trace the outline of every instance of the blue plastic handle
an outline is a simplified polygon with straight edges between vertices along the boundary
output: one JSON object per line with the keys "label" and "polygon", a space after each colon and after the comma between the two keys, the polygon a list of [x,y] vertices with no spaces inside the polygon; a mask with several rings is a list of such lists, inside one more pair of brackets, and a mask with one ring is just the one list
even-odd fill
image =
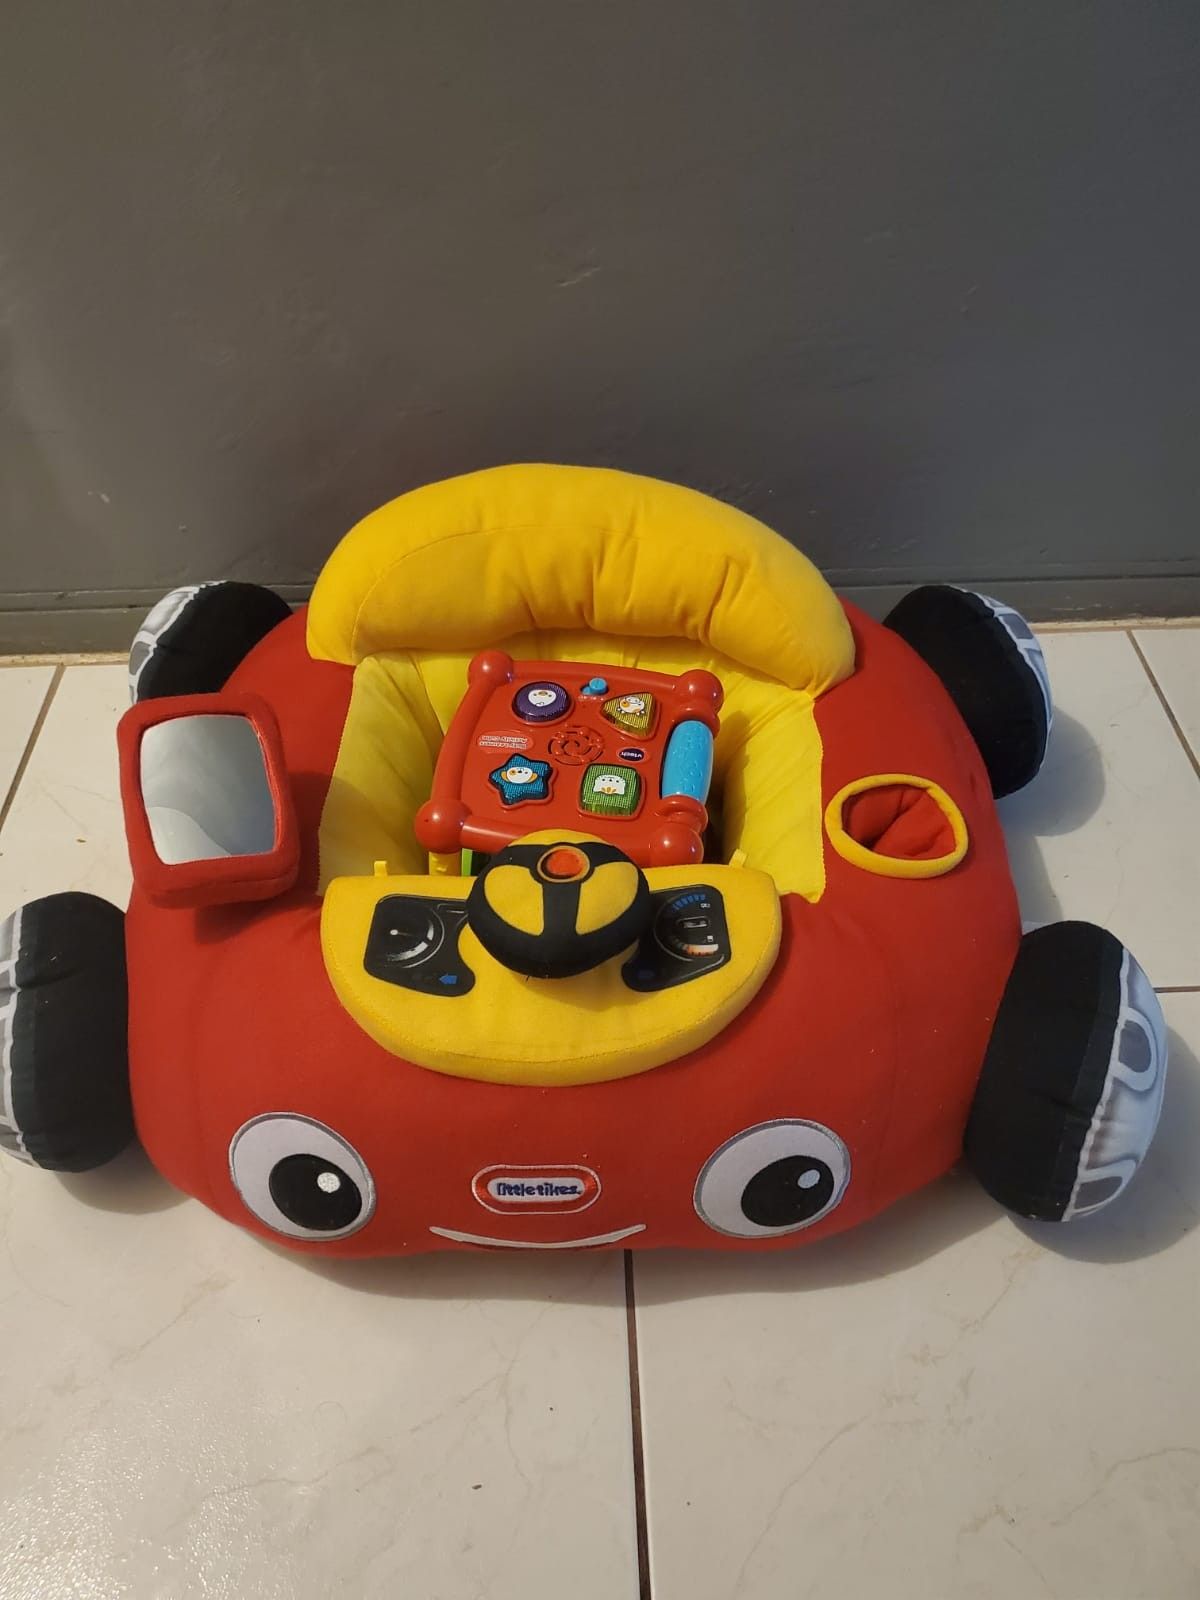
{"label": "blue plastic handle", "polygon": [[698,720],[683,721],[672,731],[666,749],[662,771],[661,790],[663,797],[674,795],[688,795],[703,803],[707,800],[712,775],[713,753],[713,737],[709,729]]}

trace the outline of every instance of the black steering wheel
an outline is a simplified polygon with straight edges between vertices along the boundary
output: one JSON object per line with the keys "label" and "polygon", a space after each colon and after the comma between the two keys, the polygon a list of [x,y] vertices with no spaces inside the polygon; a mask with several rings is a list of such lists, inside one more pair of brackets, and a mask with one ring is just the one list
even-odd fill
{"label": "black steering wheel", "polygon": [[549,832],[517,842],[498,853],[475,881],[467,901],[467,922],[485,950],[506,968],[532,978],[563,978],[579,975],[622,953],[637,941],[649,921],[653,904],[643,872],[617,847],[586,835],[559,836]]}

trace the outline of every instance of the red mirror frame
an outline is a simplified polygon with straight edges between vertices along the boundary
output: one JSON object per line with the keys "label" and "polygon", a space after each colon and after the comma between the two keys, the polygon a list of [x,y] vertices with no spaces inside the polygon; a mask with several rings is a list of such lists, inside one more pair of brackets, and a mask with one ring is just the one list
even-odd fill
{"label": "red mirror frame", "polygon": [[[219,692],[147,700],[130,707],[118,725],[120,788],[131,866],[136,887],[154,904],[170,908],[200,907],[272,898],[291,888],[297,877],[300,853],[298,825],[288,782],[281,735],[274,711],[259,695]],[[259,741],[275,817],[275,835],[271,850],[262,854],[227,856],[169,864],[162,861],[155,848],[141,787],[141,743],[147,730],[156,725],[195,716],[234,716],[249,721]]]}

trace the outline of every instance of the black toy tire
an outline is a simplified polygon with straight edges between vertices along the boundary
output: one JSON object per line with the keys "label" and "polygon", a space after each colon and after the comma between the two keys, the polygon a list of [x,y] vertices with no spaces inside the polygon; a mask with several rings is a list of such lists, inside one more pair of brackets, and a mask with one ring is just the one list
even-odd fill
{"label": "black toy tire", "polygon": [[117,1155],[134,1137],[127,1054],[127,998],[124,913],[112,904],[88,893],[68,892],[31,902],[0,924],[0,1151],[46,1169],[77,1172],[102,1165]]}
{"label": "black toy tire", "polygon": [[289,604],[268,588],[250,583],[217,582],[188,586],[172,591],[153,607],[135,637],[129,656],[130,697],[133,703],[168,696],[217,692],[258,642],[291,614]]}
{"label": "black toy tire", "polygon": [[1005,1207],[1029,1219],[1061,1221],[1092,1213],[1111,1203],[1126,1188],[1150,1146],[1161,1108],[1167,1057],[1165,1025],[1157,996],[1137,961],[1113,935],[1088,923],[1064,921],[1025,934],[998,1011],[966,1129],[963,1155],[985,1189]]}
{"label": "black toy tire", "polygon": [[1049,684],[1042,652],[1027,623],[1014,609],[990,598],[948,586],[932,585],[916,589],[902,599],[885,619],[885,625],[904,639],[938,675],[965,722],[981,754],[996,798],[1021,790],[1036,774],[1044,759],[1052,718]]}

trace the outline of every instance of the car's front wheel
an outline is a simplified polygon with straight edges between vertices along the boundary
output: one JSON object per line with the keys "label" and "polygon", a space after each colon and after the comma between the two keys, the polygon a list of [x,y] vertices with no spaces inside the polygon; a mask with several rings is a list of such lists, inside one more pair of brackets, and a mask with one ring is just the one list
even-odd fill
{"label": "car's front wheel", "polygon": [[1122,1194],[1147,1153],[1160,1115],[1167,1062],[1166,1027],[1157,995],[1135,958],[1112,934],[1085,922],[1064,922],[1037,929],[1024,935],[994,1025],[964,1139],[965,1159],[990,1194],[1006,1207],[1030,1219],[1066,1221],[1098,1211]]}
{"label": "car's front wheel", "polygon": [[127,1001],[124,913],[111,903],[89,894],[69,891],[30,902],[0,924],[0,1150],[29,1163],[54,1170],[83,1172],[115,1157],[134,1137],[127,1054]]}

